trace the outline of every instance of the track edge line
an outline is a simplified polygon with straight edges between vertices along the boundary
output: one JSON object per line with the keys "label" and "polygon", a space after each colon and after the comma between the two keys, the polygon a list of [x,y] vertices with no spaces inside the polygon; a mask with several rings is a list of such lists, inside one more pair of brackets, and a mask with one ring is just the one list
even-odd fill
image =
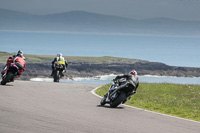
{"label": "track edge line", "polygon": [[[124,104],[121,105],[123,106],[135,109],[143,111],[152,113],[165,116],[169,117],[183,120],[192,122],[199,123],[200,125],[200,122],[198,121],[187,119],[183,118],[170,115],[166,114],[159,113],[157,112],[151,111],[136,107]],[[96,90],[102,86],[98,87],[97,87],[92,90],[91,91],[92,94],[100,98],[104,98],[95,93]]]}

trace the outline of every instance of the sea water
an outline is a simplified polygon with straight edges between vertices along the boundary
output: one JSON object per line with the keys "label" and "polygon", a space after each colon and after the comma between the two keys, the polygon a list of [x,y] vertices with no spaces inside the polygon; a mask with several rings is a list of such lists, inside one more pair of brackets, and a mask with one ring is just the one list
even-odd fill
{"label": "sea water", "polygon": [[[200,77],[183,77],[165,76],[145,75],[143,76],[139,76],[139,82],[142,83],[165,83],[182,84],[187,84],[200,85]],[[105,84],[112,83],[112,80],[118,75],[111,74],[109,75],[104,75],[92,77],[79,77],[71,79],[61,79],[60,82],[69,83],[77,83],[94,84],[98,84],[102,85]],[[53,78],[32,78],[31,81],[38,81],[53,82]]]}
{"label": "sea water", "polygon": [[130,58],[137,59],[146,60],[154,62],[161,62],[173,66],[199,67],[200,67],[200,37],[174,36],[143,35],[133,35],[117,34],[77,33],[48,32],[28,32],[0,31],[0,51],[12,52],[16,53],[19,49],[23,50],[24,54],[52,55],[56,55],[57,53],[61,53],[66,56],[92,56],[96,57],[109,56]]}
{"label": "sea water", "polygon": [[[161,62],[173,66],[200,67],[200,37],[178,36],[170,36],[148,35],[107,34],[87,33],[74,33],[52,32],[38,32],[0,31],[0,51],[3,51],[16,53],[19,49],[23,50],[24,54],[51,55],[56,55],[57,53],[61,53],[65,56],[88,56],[99,57],[106,56],[121,57],[137,59],[146,60],[154,62]],[[140,82],[163,83],[194,84],[200,84],[200,78],[169,77],[144,76],[140,76]],[[112,74],[111,76],[104,76],[104,79],[98,77],[86,78],[78,78],[65,80],[61,80],[61,82],[89,83],[100,84],[110,83],[112,78],[114,78]],[[35,81],[54,81],[51,79],[41,79],[37,78],[31,80]]]}

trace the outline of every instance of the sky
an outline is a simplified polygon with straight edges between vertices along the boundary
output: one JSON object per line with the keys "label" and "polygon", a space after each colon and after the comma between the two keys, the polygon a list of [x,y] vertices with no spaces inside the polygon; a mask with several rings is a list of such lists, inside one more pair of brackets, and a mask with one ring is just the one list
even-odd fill
{"label": "sky", "polygon": [[108,15],[112,15],[125,17],[135,19],[141,19],[159,17],[165,17],[183,20],[196,20],[200,21],[200,0],[0,0],[0,8],[8,9],[23,12],[40,15],[65,12],[78,10]]}

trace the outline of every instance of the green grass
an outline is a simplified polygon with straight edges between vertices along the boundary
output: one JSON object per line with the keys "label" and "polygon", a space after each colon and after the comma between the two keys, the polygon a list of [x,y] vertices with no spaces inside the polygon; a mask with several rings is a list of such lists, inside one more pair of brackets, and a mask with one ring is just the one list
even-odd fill
{"label": "green grass", "polygon": [[7,60],[9,56],[13,55],[12,54],[5,52],[1,52],[0,50],[0,63],[6,63]]}
{"label": "green grass", "polygon": [[[101,57],[88,57],[72,56],[64,56],[67,61],[70,62],[82,62],[99,63],[125,63],[123,62],[134,63],[140,61],[141,63],[141,60],[133,59],[124,58],[114,57],[107,56]],[[50,62],[57,56],[55,55],[38,55],[24,54],[25,58],[26,56],[26,60],[27,62],[36,63],[43,63]],[[9,56],[11,56],[17,53],[13,53],[1,52],[0,50],[0,63],[5,63]]]}
{"label": "green grass", "polygon": [[[136,94],[128,101],[125,103],[128,105],[145,109],[157,112],[175,116],[193,120],[200,121],[200,85],[187,85],[169,84],[165,84],[165,83],[161,84],[145,83],[141,83],[138,88],[138,90]],[[97,94],[102,96],[107,93],[110,84],[103,86],[96,90]]]}
{"label": "green grass", "polygon": [[[29,62],[35,63],[50,62],[55,58],[55,56],[49,55],[36,55],[24,54],[25,58],[26,56],[26,61]],[[0,63],[6,63],[7,60],[9,56],[12,56],[16,54],[17,53],[13,53],[1,52],[0,50]]]}

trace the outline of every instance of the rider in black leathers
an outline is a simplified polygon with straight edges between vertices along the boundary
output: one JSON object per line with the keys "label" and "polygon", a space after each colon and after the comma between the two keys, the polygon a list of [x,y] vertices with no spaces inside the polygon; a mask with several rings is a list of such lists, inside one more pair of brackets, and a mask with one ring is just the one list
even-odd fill
{"label": "rider in black leathers", "polygon": [[[133,86],[131,87],[135,87],[131,89],[133,89],[133,92],[130,93],[129,96],[126,101],[123,102],[125,102],[130,99],[131,96],[135,94],[139,85],[139,81],[138,78],[137,73],[134,69],[127,74],[122,75],[120,76],[116,76],[115,80],[114,78],[113,80],[114,84],[113,85],[109,90],[108,93],[103,97],[105,97],[107,102],[109,102],[108,95],[117,87],[124,86],[122,85],[127,84],[125,83],[131,80],[133,82]],[[125,80],[126,82],[124,82]]]}

